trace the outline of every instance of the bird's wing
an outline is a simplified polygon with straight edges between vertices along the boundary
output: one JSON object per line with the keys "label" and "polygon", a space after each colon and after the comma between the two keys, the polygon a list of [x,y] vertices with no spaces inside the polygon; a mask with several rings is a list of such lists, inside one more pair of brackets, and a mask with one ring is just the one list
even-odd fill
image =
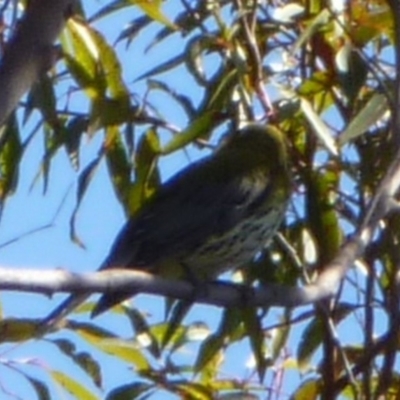
{"label": "bird's wing", "polygon": [[232,168],[215,168],[212,158],[202,163],[201,168],[194,167],[182,175],[178,175],[164,187],[156,198],[147,205],[137,217],[128,221],[116,240],[104,267],[124,266],[145,269],[164,257],[193,249],[208,237],[214,234],[222,234],[230,229],[249,212],[251,204],[268,195],[269,187],[269,180],[267,176],[260,180],[252,179],[246,171],[234,170],[235,164],[228,161],[224,164]]}
{"label": "bird's wing", "polygon": [[[116,240],[105,263],[102,268],[121,267],[152,270],[152,266],[165,259],[177,257],[183,253],[189,253],[204,241],[208,237],[226,232],[238,223],[251,210],[251,205],[268,196],[269,188],[269,179],[264,179],[261,184],[246,178],[240,174],[232,174],[223,169],[207,176],[199,176],[216,170],[207,164],[200,169],[194,169],[185,172],[184,176],[176,179],[163,188],[157,197],[144,208],[138,217],[131,219],[122,230]],[[102,295],[91,316],[95,316],[135,294],[131,292],[116,292]]]}

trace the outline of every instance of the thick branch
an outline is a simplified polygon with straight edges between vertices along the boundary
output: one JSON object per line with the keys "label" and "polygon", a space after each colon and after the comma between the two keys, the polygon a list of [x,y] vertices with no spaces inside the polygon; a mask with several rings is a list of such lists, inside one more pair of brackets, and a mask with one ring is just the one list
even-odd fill
{"label": "thick branch", "polygon": [[207,284],[200,290],[188,282],[181,280],[169,280],[140,271],[121,269],[114,269],[106,271],[82,274],[76,274],[60,269],[54,270],[12,269],[0,268],[0,290],[7,290],[40,293],[50,295],[56,292],[87,293],[103,293],[115,290],[138,292],[196,301],[196,302],[226,307],[236,307],[245,305],[260,306],[273,306],[294,307],[312,303],[333,294],[331,284],[319,285],[312,284],[302,288],[271,284],[253,290],[244,288],[242,286],[218,282]]}
{"label": "thick branch", "polygon": [[0,68],[0,86],[1,90],[0,103],[0,125],[2,125],[7,117],[16,107],[20,99],[24,94],[32,85],[38,77],[40,73],[48,69],[51,65],[51,60],[53,53],[53,44],[63,28],[65,22],[68,9],[74,4],[75,0],[32,0],[24,17],[18,27],[17,31],[7,45],[5,53],[1,61]]}
{"label": "thick branch", "polygon": [[0,290],[21,291],[51,295],[57,292],[82,293],[103,293],[115,291],[128,291],[159,295],[223,307],[257,306],[266,307],[272,306],[289,307],[296,307],[314,303],[335,295],[337,291],[342,278],[349,267],[360,254],[360,240],[350,240],[342,249],[338,255],[327,267],[315,283],[302,287],[292,287],[274,284],[263,285],[262,287],[251,289],[244,286],[229,284],[225,282],[218,282],[205,284],[202,290],[193,287],[192,283],[182,280],[169,280],[141,271],[114,268],[106,271],[78,274],[59,269],[53,270],[16,269],[0,268]]}

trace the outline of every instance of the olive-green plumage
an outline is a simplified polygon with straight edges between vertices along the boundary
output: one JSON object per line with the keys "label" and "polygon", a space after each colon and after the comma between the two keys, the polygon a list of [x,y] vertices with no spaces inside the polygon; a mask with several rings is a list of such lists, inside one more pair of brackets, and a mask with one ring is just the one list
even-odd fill
{"label": "olive-green plumage", "polygon": [[[188,271],[199,280],[209,280],[230,269],[239,267],[252,259],[257,252],[271,239],[282,221],[290,193],[290,177],[286,149],[280,132],[270,126],[250,125],[233,135],[223,146],[212,155],[189,166],[164,184],[160,189],[142,208],[137,214],[129,219],[117,237],[101,269],[120,267],[144,270],[165,276],[185,276],[183,270]],[[119,293],[103,295],[93,311],[94,316],[130,297],[134,293]],[[46,322],[57,321],[88,296],[73,295],[47,317]]]}

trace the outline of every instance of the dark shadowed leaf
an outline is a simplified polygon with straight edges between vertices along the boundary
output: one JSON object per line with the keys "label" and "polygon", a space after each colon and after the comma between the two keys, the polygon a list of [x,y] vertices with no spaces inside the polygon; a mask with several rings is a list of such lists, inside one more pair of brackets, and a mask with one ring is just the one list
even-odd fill
{"label": "dark shadowed leaf", "polygon": [[104,400],[118,400],[145,399],[149,397],[142,395],[150,395],[156,390],[155,385],[142,382],[136,382],[118,387],[117,387],[107,394]]}
{"label": "dark shadowed leaf", "polygon": [[100,365],[88,352],[77,351],[75,343],[66,339],[55,339],[50,341],[65,355],[69,358],[87,374],[95,385],[100,388],[102,384],[102,379]]}

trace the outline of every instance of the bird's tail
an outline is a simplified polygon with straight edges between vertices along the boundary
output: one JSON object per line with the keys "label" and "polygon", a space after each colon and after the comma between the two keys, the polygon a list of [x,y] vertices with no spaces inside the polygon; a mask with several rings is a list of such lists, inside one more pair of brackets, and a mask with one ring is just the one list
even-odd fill
{"label": "bird's tail", "polygon": [[89,297],[89,294],[84,293],[80,294],[75,294],[70,296],[55,309],[46,317],[41,321],[39,330],[44,333],[49,331],[53,328],[57,326],[67,315],[81,304]]}
{"label": "bird's tail", "polygon": [[97,317],[100,314],[108,310],[114,306],[136,295],[138,293],[131,290],[126,292],[124,291],[112,292],[105,294],[101,296],[91,313],[91,318]]}

